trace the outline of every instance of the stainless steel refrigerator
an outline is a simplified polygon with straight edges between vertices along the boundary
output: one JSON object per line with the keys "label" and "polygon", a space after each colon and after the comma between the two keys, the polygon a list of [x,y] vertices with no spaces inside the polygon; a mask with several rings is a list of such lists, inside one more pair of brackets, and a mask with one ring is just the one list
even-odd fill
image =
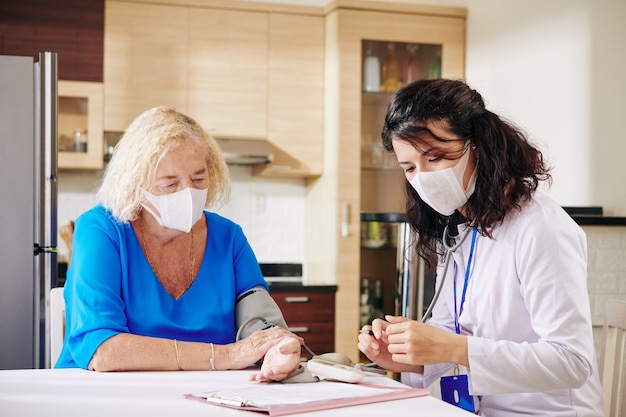
{"label": "stainless steel refrigerator", "polygon": [[[415,320],[420,320],[426,311],[434,295],[436,274],[436,259],[432,260],[430,268],[426,269],[426,264],[417,254],[414,247],[417,237],[407,222],[405,213],[390,212],[386,213],[376,212],[362,212],[360,214],[361,228],[361,324],[368,324],[374,318],[390,314],[400,315]],[[376,236],[371,236],[372,230],[376,231]]]}
{"label": "stainless steel refrigerator", "polygon": [[57,201],[57,55],[53,52],[41,52],[38,58],[0,55],[0,257],[0,369],[49,368],[49,292],[56,281]]}

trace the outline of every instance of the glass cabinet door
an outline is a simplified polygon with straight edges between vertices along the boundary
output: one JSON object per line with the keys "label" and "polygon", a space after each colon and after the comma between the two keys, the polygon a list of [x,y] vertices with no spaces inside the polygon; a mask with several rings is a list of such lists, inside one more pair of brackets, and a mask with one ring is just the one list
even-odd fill
{"label": "glass cabinet door", "polygon": [[402,315],[414,319],[421,319],[434,291],[434,274],[426,274],[423,265],[412,248],[414,241],[408,224],[404,222],[405,178],[393,153],[385,150],[382,145],[381,132],[389,100],[397,90],[413,81],[441,77],[441,45],[404,42],[397,42],[363,39],[361,43],[362,61],[361,120],[361,194],[360,325],[369,324],[373,318],[382,318],[386,314]]}
{"label": "glass cabinet door", "polygon": [[60,169],[98,170],[102,168],[104,164],[103,108],[103,83],[71,81],[58,81],[58,144],[59,148],[58,161]]}
{"label": "glass cabinet door", "polygon": [[429,79],[441,77],[441,44],[433,44],[385,41],[364,39],[361,41],[362,63],[361,118],[361,212],[392,212],[404,210],[404,197],[403,174],[393,153],[383,150],[381,139],[381,131],[389,101],[394,93],[403,86],[418,79]]}

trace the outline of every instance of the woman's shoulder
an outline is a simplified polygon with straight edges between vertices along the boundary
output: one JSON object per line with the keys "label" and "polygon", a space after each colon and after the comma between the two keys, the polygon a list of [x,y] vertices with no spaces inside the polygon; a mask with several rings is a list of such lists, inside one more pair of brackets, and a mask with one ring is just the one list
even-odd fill
{"label": "woman's shoulder", "polygon": [[241,226],[232,220],[225,217],[217,213],[205,210],[204,212],[207,220],[207,224],[211,227],[216,228],[221,228],[225,230],[241,230]]}
{"label": "woman's shoulder", "polygon": [[76,229],[94,227],[102,229],[119,230],[129,228],[130,224],[123,223],[115,218],[112,213],[101,204],[99,203],[79,216],[76,220]]}
{"label": "woman's shoulder", "polygon": [[521,229],[525,231],[542,231],[547,232],[554,229],[578,231],[580,228],[566,211],[551,197],[543,191],[538,190],[533,195],[531,199],[523,204],[520,209],[511,211],[505,220],[504,225],[509,226],[506,228],[514,228]]}

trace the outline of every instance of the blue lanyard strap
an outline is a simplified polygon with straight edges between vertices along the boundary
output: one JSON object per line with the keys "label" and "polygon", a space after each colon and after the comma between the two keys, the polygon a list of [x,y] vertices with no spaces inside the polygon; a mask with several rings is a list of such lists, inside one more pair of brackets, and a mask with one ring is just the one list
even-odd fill
{"label": "blue lanyard strap", "polygon": [[464,305],[469,278],[471,265],[477,236],[477,231],[475,227],[472,234],[472,239],[470,249],[465,275],[463,290],[461,299],[460,308],[457,309],[456,275],[457,265],[454,261],[454,286],[453,288],[454,298],[455,328],[456,334],[460,334],[460,329],[459,318],[463,311],[463,307]]}

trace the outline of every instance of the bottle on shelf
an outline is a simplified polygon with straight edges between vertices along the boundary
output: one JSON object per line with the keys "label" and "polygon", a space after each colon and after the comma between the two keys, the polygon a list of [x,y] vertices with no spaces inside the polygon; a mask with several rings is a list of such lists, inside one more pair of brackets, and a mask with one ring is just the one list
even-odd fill
{"label": "bottle on shelf", "polygon": [[402,85],[399,61],[398,60],[395,50],[395,45],[393,42],[389,42],[387,46],[387,52],[382,65],[382,78],[383,82],[381,88],[382,91],[387,92],[396,92]]}
{"label": "bottle on shelf", "polygon": [[371,323],[371,319],[373,311],[373,307],[370,303],[370,291],[369,280],[365,277],[361,282],[360,308],[360,327]]}
{"label": "bottle on shelf", "polygon": [[373,54],[372,46],[370,45],[367,49],[367,54],[363,64],[363,91],[368,92],[380,92],[380,87],[381,73],[380,62],[377,56]]}
{"label": "bottle on shelf", "polygon": [[403,81],[404,85],[408,84],[419,79],[420,77],[420,67],[416,52],[419,47],[417,44],[407,44],[407,49],[408,53],[405,60],[403,70]]}
{"label": "bottle on shelf", "polygon": [[380,279],[373,279],[363,278],[361,282],[360,311],[360,323],[361,327],[370,324],[376,318],[384,318],[385,313],[383,310],[383,305],[382,282]]}
{"label": "bottle on shelf", "polygon": [[442,66],[440,53],[437,53],[437,54],[432,60],[429,66],[428,74],[428,78],[430,79],[434,79],[441,78]]}
{"label": "bottle on shelf", "polygon": [[385,314],[383,307],[382,281],[378,278],[375,282],[374,290],[373,305],[372,320],[375,318],[384,318]]}
{"label": "bottle on shelf", "polygon": [[74,152],[87,152],[87,135],[86,131],[80,129],[76,129],[74,133],[75,142],[74,143]]}

